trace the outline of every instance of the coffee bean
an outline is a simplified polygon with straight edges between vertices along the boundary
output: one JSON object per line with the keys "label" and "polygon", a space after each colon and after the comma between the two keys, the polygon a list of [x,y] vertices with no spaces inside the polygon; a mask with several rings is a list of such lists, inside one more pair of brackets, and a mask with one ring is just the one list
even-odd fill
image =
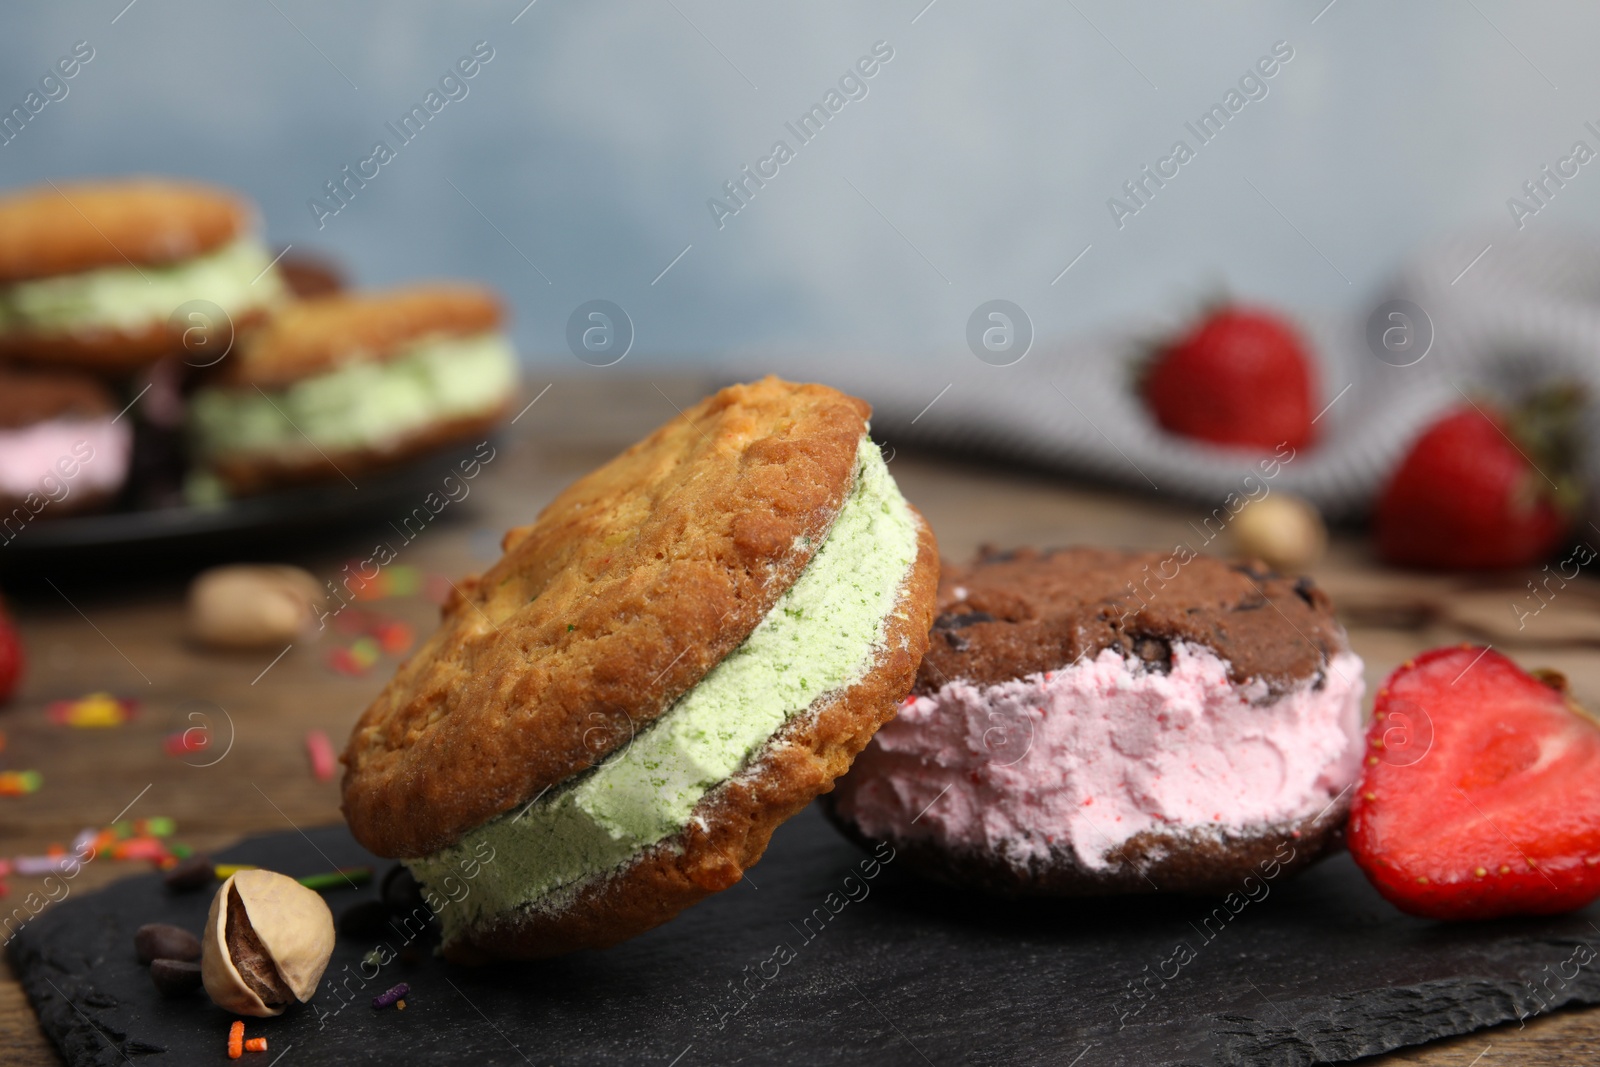
{"label": "coffee bean", "polygon": [[209,857],[197,855],[180,862],[165,873],[164,881],[168,891],[181,892],[197,890],[208,887],[215,877],[214,867]]}
{"label": "coffee bean", "polygon": [[160,993],[167,997],[177,997],[190,994],[202,985],[202,968],[198,962],[168,959],[156,959],[150,963],[150,977]]}
{"label": "coffee bean", "polygon": [[342,936],[364,939],[381,937],[390,930],[388,923],[390,914],[388,907],[380,901],[367,901],[350,906],[341,914],[338,924],[338,933]]}
{"label": "coffee bean", "polygon": [[149,963],[155,960],[187,961],[200,959],[202,952],[201,942],[194,934],[182,928],[167,924],[153,923],[140,926],[134,935],[135,946],[140,963]]}
{"label": "coffee bean", "polygon": [[381,884],[380,895],[383,901],[392,912],[399,914],[412,914],[419,909],[427,909],[420,885],[407,867],[397,864],[387,871]]}

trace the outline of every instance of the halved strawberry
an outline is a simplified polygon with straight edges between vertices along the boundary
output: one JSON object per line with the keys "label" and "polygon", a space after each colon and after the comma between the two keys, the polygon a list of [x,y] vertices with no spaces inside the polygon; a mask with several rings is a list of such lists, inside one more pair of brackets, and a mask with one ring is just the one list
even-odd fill
{"label": "halved strawberry", "polygon": [[1434,919],[1479,919],[1518,914],[1553,914],[1579,908],[1600,896],[1600,727],[1567,696],[1564,678],[1553,672],[1529,674],[1498,653],[1471,645],[1431,650],[1395,670],[1377,694],[1361,783],[1352,805],[1347,841],[1355,860],[1382,895],[1405,912]]}

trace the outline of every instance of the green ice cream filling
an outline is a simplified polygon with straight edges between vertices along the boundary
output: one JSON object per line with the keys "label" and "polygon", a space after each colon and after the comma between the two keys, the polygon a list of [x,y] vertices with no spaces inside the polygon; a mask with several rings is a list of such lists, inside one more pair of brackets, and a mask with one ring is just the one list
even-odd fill
{"label": "green ice cream filling", "polygon": [[[838,692],[865,677],[886,642],[886,626],[917,553],[917,522],[893,481],[877,448],[864,437],[858,450],[855,481],[829,533],[807,567],[745,641],[626,746],[591,770],[517,811],[496,818],[466,834],[457,844],[409,864],[418,879],[449,903],[440,912],[446,937],[515,908],[558,905],[587,880],[615,869],[642,850],[685,828],[697,804],[718,784],[746,768],[774,734],[825,695]],[[461,872],[478,871],[469,883]]]}
{"label": "green ice cream filling", "polygon": [[166,321],[179,306],[195,300],[209,301],[231,314],[271,305],[284,297],[286,290],[276,270],[267,270],[273,261],[263,243],[253,238],[241,238],[212,252],[164,266],[116,266],[0,286],[0,331],[79,332],[96,329],[135,330]]}
{"label": "green ice cream filling", "polygon": [[390,361],[355,360],[327,373],[308,377],[285,388],[260,390],[253,387],[208,387],[197,392],[189,409],[196,448],[206,457],[268,453],[275,456],[307,454],[381,445],[440,421],[474,416],[495,409],[515,387],[517,360],[508,340],[496,332],[464,337],[435,336],[421,340]]}

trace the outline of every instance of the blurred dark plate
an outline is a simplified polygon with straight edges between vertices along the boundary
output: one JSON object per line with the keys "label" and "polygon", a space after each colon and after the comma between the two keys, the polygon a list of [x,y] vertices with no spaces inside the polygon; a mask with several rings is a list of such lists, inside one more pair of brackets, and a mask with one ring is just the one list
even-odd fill
{"label": "blurred dark plate", "polygon": [[145,570],[151,574],[244,557],[270,543],[274,559],[290,556],[300,547],[366,526],[384,530],[422,504],[459,462],[473,456],[474,443],[441,449],[392,468],[362,475],[358,489],[343,481],[301,487],[239,499],[211,507],[176,507],[116,511],[33,521],[8,542],[0,540],[0,573],[8,592],[21,591],[64,567],[76,573]]}

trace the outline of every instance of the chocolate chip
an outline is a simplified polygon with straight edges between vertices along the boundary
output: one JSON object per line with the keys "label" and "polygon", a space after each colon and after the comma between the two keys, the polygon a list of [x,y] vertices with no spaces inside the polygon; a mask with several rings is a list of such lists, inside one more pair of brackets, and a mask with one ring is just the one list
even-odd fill
{"label": "chocolate chip", "polygon": [[150,963],[150,977],[158,990],[164,997],[178,997],[191,994],[202,985],[202,966],[197,962],[187,960],[157,959]]}
{"label": "chocolate chip", "polygon": [[168,890],[174,892],[186,892],[206,888],[215,878],[214,866],[208,856],[197,855],[181,861],[164,874],[164,882]]}
{"label": "chocolate chip", "polygon": [[136,950],[140,963],[149,963],[157,959],[178,960],[198,960],[203,952],[200,940],[191,931],[169,924],[153,923],[143,925],[137,929],[134,939]]}
{"label": "chocolate chip", "polygon": [[1171,666],[1171,647],[1169,641],[1160,637],[1144,635],[1134,638],[1134,649],[1137,656],[1147,668],[1162,673],[1169,673]]}
{"label": "chocolate chip", "polygon": [[970,640],[963,635],[953,632],[946,632],[944,635],[948,645],[953,651],[960,652],[964,652],[970,648],[971,644]]}
{"label": "chocolate chip", "polygon": [[373,900],[355,904],[348,908],[341,914],[338,924],[338,933],[343,936],[365,939],[380,937],[389,929],[388,922],[390,914],[389,906],[380,901]]}
{"label": "chocolate chip", "polygon": [[978,611],[963,613],[948,613],[938,616],[933,625],[934,630],[954,630],[964,628],[977,623],[994,621],[994,616],[986,612]]}
{"label": "chocolate chip", "polygon": [[1315,585],[1311,578],[1303,576],[1297,580],[1294,586],[1294,592],[1314,611],[1318,606],[1314,597]]}
{"label": "chocolate chip", "polygon": [[410,870],[403,865],[396,864],[387,871],[381,883],[380,896],[383,902],[392,912],[409,914],[421,909],[427,910],[427,904],[423,897],[421,887]]}

